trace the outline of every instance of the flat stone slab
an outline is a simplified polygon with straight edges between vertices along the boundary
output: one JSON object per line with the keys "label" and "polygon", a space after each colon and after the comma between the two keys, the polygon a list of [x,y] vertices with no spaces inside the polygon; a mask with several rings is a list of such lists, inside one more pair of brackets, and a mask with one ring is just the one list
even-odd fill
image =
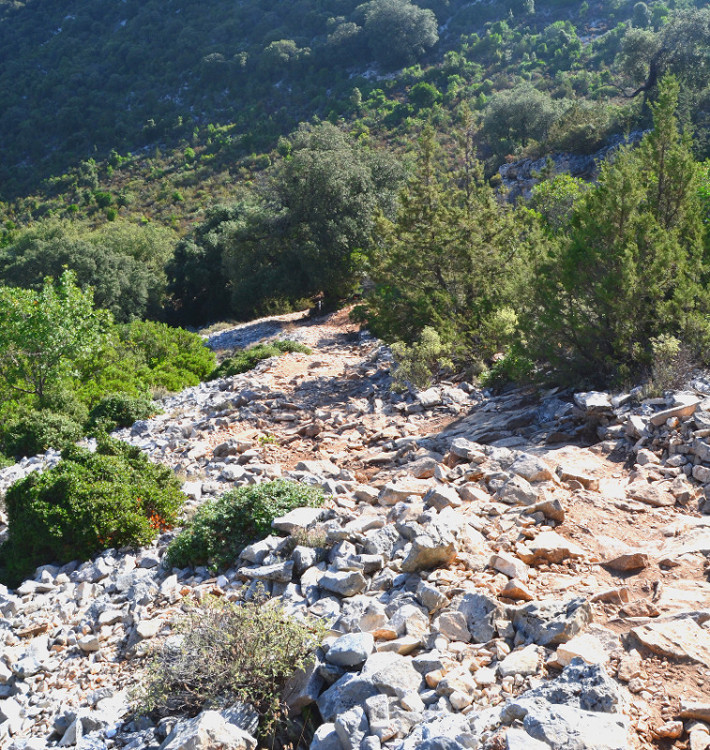
{"label": "flat stone slab", "polygon": [[659,488],[654,485],[644,481],[630,483],[626,489],[626,491],[629,497],[646,504],[656,507],[674,506],[676,502],[675,498],[671,493]]}
{"label": "flat stone slab", "polygon": [[297,463],[295,467],[295,471],[303,471],[318,476],[335,477],[339,476],[341,469],[332,462],[328,460],[304,460]]}
{"label": "flat stone slab", "polygon": [[673,658],[688,658],[710,668],[710,632],[701,627],[691,618],[687,617],[682,619],[650,623],[636,627],[631,632],[647,647],[656,654]]}
{"label": "flat stone slab", "polygon": [[381,491],[378,499],[380,504],[385,506],[394,505],[398,502],[405,500],[412,495],[420,497],[424,496],[432,487],[432,482],[425,479],[417,479],[409,477],[405,477],[404,479],[387,483]]}
{"label": "flat stone slab", "polygon": [[544,742],[553,750],[626,750],[629,746],[629,719],[621,714],[607,714],[584,711],[567,705],[538,704],[529,710],[523,721],[526,732],[536,740]]}
{"label": "flat stone slab", "polygon": [[652,425],[657,427],[665,424],[666,420],[673,417],[684,418],[692,416],[702,400],[698,399],[695,401],[670,408],[653,414],[648,420]]}
{"label": "flat stone slab", "polygon": [[680,702],[680,718],[689,719],[693,719],[706,722],[710,722],[710,702],[701,703],[697,701],[686,699],[681,697]]}
{"label": "flat stone slab", "polygon": [[541,532],[536,538],[527,544],[528,548],[532,551],[535,562],[540,561],[559,563],[569,559],[579,558],[584,556],[584,552],[581,547],[575,543],[567,539],[555,531]]}
{"label": "flat stone slab", "polygon": [[605,392],[593,391],[588,392],[580,392],[574,394],[574,401],[579,408],[588,411],[611,410],[612,406],[609,394]]}
{"label": "flat stone slab", "polygon": [[326,513],[325,509],[321,508],[301,507],[293,510],[283,516],[277,518],[272,521],[272,527],[277,530],[290,534],[302,529],[305,529],[322,518]]}
{"label": "flat stone slab", "polygon": [[526,453],[522,453],[515,460],[510,467],[510,471],[524,478],[529,482],[549,481],[554,479],[554,474],[547,464],[541,459],[531,454]]}

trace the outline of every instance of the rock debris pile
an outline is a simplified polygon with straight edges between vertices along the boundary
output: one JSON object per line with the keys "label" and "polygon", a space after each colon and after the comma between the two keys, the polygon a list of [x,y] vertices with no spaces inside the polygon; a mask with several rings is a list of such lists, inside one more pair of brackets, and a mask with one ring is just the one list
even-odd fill
{"label": "rock debris pile", "polygon": [[[630,397],[524,390],[494,397],[466,384],[444,384],[412,396],[390,394],[390,353],[368,336],[357,336],[332,322],[298,328],[295,334],[315,348],[314,355],[293,354],[265,362],[250,373],[202,385],[165,400],[163,414],[117,434],[182,474],[190,508],[233,487],[283,477],[322,487],[329,497],[323,509],[298,509],[274,522],[274,534],[246,548],[230,568],[214,578],[207,569],[167,569],[163,564],[169,534],[142,550],[109,550],[89,562],[45,567],[14,591],[0,589],[0,745],[11,750],[43,750],[50,747],[156,749],[256,748],[254,712],[244,705],[156,723],[129,713],[129,688],[137,683],[152,645],[170,634],[184,597],[200,601],[207,593],[235,601],[250,600],[261,587],[295,617],[318,617],[329,629],[309,668],[292,679],[285,695],[293,717],[309,705],[322,720],[309,744],[311,750],[445,750],[467,748],[543,750],[710,747],[710,584],[706,581],[710,536],[704,485],[710,480],[710,402],[699,392],[639,403]],[[0,472],[3,485],[57,457],[49,455]],[[318,546],[295,543],[309,532]]]}

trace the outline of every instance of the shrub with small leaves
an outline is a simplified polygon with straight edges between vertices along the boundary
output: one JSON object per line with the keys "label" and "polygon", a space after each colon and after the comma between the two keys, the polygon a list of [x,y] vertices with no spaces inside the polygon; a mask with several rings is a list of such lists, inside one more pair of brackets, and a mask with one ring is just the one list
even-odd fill
{"label": "shrub with small leaves", "polygon": [[250,602],[234,603],[207,596],[200,605],[188,605],[187,613],[175,625],[176,634],[168,638],[150,666],[147,682],[133,695],[140,712],[166,715],[178,713],[195,715],[205,706],[220,708],[239,701],[253,705],[261,716],[260,729],[262,733],[269,731],[281,710],[281,693],[286,682],[296,671],[304,667],[310,655],[320,643],[325,633],[323,625],[314,620],[299,621],[288,616],[276,602],[262,599]]}
{"label": "shrub with small leaves", "polygon": [[261,360],[281,355],[285,353],[297,352],[311,355],[312,349],[298,342],[289,340],[279,340],[266,344],[258,344],[237,352],[223,361],[213,372],[210,379],[230,376],[246,372],[254,368]]}
{"label": "shrub with small leaves", "polygon": [[451,366],[451,361],[447,358],[451,351],[451,347],[443,343],[438,333],[434,328],[427,326],[422,331],[418,340],[410,345],[400,342],[394,343],[391,348],[396,361],[396,365],[393,375],[393,388],[405,391],[408,385],[412,385],[417,388],[424,388],[428,386],[434,374],[441,368]]}
{"label": "shrub with small leaves", "polygon": [[85,559],[106,548],[149,544],[159,532],[173,525],[184,500],[178,480],[167,467],[151,463],[138,448],[107,438],[102,438],[95,453],[76,446],[65,448],[59,465],[43,473],[33,473],[13,485],[6,493],[9,538],[0,548],[0,581],[13,586],[38,565],[56,562],[63,563],[76,559]]}
{"label": "shrub with small leaves", "polygon": [[245,546],[272,533],[271,524],[274,519],[298,507],[316,507],[323,503],[323,494],[320,490],[288,480],[275,480],[257,485],[241,487],[201,506],[192,519],[168,547],[167,557],[170,564],[179,567],[208,564],[214,567],[227,566],[233,563]]}
{"label": "shrub with small leaves", "polygon": [[147,418],[161,412],[160,407],[148,396],[134,396],[124,393],[116,393],[104,397],[99,402],[90,412],[88,428],[92,431],[104,431],[109,432],[120,427],[128,427],[132,425],[138,420]]}
{"label": "shrub with small leaves", "polygon": [[79,423],[67,415],[44,409],[42,410],[33,410],[9,420],[0,430],[0,443],[3,452],[8,456],[33,456],[43,452],[49,448],[61,449],[65,446],[75,442],[83,436],[83,429]]}
{"label": "shrub with small leaves", "polygon": [[533,377],[535,368],[533,360],[520,353],[521,352],[514,346],[503,358],[495,362],[489,370],[480,376],[480,381],[483,386],[493,388],[500,388],[510,383],[522,383],[529,382]]}

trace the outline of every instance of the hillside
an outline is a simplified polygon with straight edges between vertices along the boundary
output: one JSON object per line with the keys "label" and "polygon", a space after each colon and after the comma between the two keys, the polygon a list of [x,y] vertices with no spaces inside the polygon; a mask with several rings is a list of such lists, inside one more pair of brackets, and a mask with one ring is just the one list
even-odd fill
{"label": "hillside", "polygon": [[[48,565],[14,591],[2,591],[0,736],[7,750],[67,746],[181,749],[201,726],[231,748],[255,746],[253,717],[248,708],[179,722],[130,715],[127,690],[141,680],[150,648],[170,635],[174,623],[208,594],[230,601],[249,600],[258,581],[293,614],[315,614],[331,627],[310,678],[292,691],[294,747],[327,748],[566,748],[700,748],[708,746],[710,643],[707,628],[710,594],[704,570],[708,548],[703,483],[707,481],[708,382],[697,376],[687,392],[639,403],[635,396],[520,389],[495,398],[467,384],[447,384],[406,398],[389,392],[391,357],[378,342],[337,317],[311,323],[292,315],[215,334],[214,345],[244,345],[280,331],[315,348],[313,355],[291,354],[262,363],[255,371],[191,389],[164,400],[165,414],[119,434],[183,475],[192,511],[226,489],[286,477],[325,488],[328,498],[324,510],[293,513],[275,526],[304,542],[306,529],[325,548],[295,547],[277,535],[249,547],[233,565],[213,576],[206,568],[162,569],[169,533],[147,549],[107,551],[85,564]],[[3,484],[38,466],[35,459],[0,472]],[[304,728],[298,712],[311,702],[310,721]],[[203,739],[191,747],[213,747]]]}
{"label": "hillside", "polygon": [[[652,35],[686,4],[655,3],[634,12],[634,3],[505,2],[493,3],[434,2],[416,7],[404,1],[361,4],[354,2],[246,3],[113,2],[97,6],[87,0],[10,2],[0,2],[0,87],[3,92],[0,126],[4,134],[0,181],[0,199],[6,201],[5,219],[20,224],[49,214],[103,221],[109,216],[148,217],[184,230],[208,204],[233,199],[235,187],[250,180],[278,157],[277,143],[301,122],[318,118],[338,123],[400,152],[429,119],[444,134],[460,120],[462,105],[482,115],[492,95],[526,81],[559,102],[575,102],[574,115],[562,120],[549,139],[521,132],[497,144],[499,134],[485,133],[479,146],[492,155],[491,169],[531,137],[544,149],[594,150],[611,133],[622,132],[642,116],[636,103],[622,97],[645,83],[654,46]],[[688,48],[683,61],[671,60],[673,67],[698,67]],[[627,30],[635,27],[648,31],[623,48]],[[381,37],[382,24],[398,31],[393,37]],[[698,108],[694,93],[687,112]]]}

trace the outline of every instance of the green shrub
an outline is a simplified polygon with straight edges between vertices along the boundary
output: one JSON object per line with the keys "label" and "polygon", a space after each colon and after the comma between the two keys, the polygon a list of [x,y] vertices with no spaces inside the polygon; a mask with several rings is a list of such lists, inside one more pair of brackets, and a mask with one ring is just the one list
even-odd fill
{"label": "green shrub", "polygon": [[161,411],[148,395],[135,397],[125,393],[118,393],[106,396],[90,411],[88,426],[89,430],[109,432],[119,427],[128,427],[132,425],[138,420],[148,418]]}
{"label": "green shrub", "polygon": [[123,348],[143,358],[150,371],[144,376],[145,386],[162,386],[174,392],[189,386],[196,385],[207,377],[214,368],[215,360],[214,354],[206,345],[201,336],[180,328],[174,328],[162,323],[150,321],[135,321],[120,331],[121,344],[119,350]]}
{"label": "green shrub", "polygon": [[33,410],[9,420],[0,432],[0,437],[2,444],[2,452],[9,456],[33,456],[43,452],[48,448],[60,449],[79,440],[83,435],[83,430],[80,424],[68,415],[46,410]]}
{"label": "green shrub", "polygon": [[81,399],[86,403],[95,404],[108,394],[125,393],[142,398],[146,392],[154,388],[163,389],[169,392],[177,392],[186,387],[197,385],[211,373],[215,366],[215,355],[206,345],[200,335],[152,321],[135,321],[130,324],[114,326],[111,339],[101,350],[96,351],[93,359],[82,374],[81,383],[78,387]]}
{"label": "green shrub", "polygon": [[533,376],[534,370],[534,364],[532,360],[521,354],[514,346],[504,357],[493,364],[489,371],[481,375],[480,380],[482,385],[486,387],[499,388],[509,383],[516,383],[529,382]]}
{"label": "green shrub", "polygon": [[408,383],[419,389],[425,388],[429,385],[434,374],[442,367],[450,367],[451,363],[448,357],[451,351],[451,347],[443,343],[438,333],[433,327],[425,326],[422,331],[418,340],[410,345],[400,342],[395,342],[391,347],[396,362],[396,366],[393,373],[393,389],[398,390],[406,390]]}
{"label": "green shrub", "polygon": [[134,696],[140,711],[165,715],[173,713],[197,714],[204,706],[225,707],[239,700],[253,705],[261,715],[261,732],[268,731],[280,712],[280,695],[287,680],[299,669],[303,668],[309,656],[319,644],[324,634],[323,626],[313,621],[302,622],[291,618],[274,602],[258,601],[235,604],[208,596],[201,605],[193,607],[175,624],[176,637],[168,640],[151,664],[147,682]]}
{"label": "green shrub", "polygon": [[160,531],[174,525],[183,501],[179,483],[168,468],[154,464],[137,448],[108,438],[100,440],[96,453],[75,446],[65,449],[62,460],[56,467],[43,473],[34,473],[14,484],[6,493],[9,539],[0,549],[0,579],[13,585],[41,564],[87,558],[105,548],[149,544]]}
{"label": "green shrub", "polygon": [[298,507],[315,507],[323,503],[322,491],[283,479],[257,485],[241,487],[201,506],[193,518],[168,547],[167,558],[170,564],[179,567],[190,565],[208,564],[214,567],[227,566],[234,561],[245,546],[270,534],[272,520]]}
{"label": "green shrub", "polygon": [[211,374],[210,380],[222,377],[227,377],[246,372],[254,368],[261,360],[287,353],[296,352],[311,354],[312,350],[301,343],[289,340],[280,340],[265,344],[257,344],[240,351],[223,361]]}

